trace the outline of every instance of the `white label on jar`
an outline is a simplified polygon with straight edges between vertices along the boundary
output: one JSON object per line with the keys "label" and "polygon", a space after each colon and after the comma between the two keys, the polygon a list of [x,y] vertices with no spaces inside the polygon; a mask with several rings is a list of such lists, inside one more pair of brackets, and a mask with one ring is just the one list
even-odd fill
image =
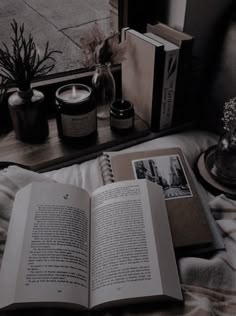
{"label": "white label on jar", "polygon": [[94,109],[94,110],[82,115],[71,115],[61,114],[62,129],[63,131],[64,136],[73,137],[83,137],[91,134],[96,131],[96,109]]}
{"label": "white label on jar", "polygon": [[133,118],[131,117],[132,118],[122,119],[117,119],[112,116],[111,115],[110,122],[111,126],[118,129],[127,129],[132,127],[133,123]]}

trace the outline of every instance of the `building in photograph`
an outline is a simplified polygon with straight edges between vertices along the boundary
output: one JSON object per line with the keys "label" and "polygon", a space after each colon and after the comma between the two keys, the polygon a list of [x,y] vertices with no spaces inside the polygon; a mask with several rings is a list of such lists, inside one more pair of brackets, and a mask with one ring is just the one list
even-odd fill
{"label": "building in photograph", "polygon": [[182,168],[180,164],[179,159],[177,156],[172,156],[174,157],[170,157],[170,186],[173,187],[186,187],[187,185],[186,177],[185,176]]}

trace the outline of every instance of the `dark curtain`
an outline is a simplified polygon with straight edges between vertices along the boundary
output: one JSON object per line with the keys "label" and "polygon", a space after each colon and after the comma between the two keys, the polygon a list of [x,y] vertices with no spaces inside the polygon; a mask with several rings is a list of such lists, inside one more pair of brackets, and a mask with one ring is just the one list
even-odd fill
{"label": "dark curtain", "polygon": [[162,0],[141,0],[137,1],[131,0],[122,0],[119,4],[121,10],[128,10],[125,14],[126,18],[126,25],[138,31],[142,32],[146,32],[146,24],[148,23],[153,24],[158,22],[156,21],[164,21],[165,19],[166,8],[167,2]]}

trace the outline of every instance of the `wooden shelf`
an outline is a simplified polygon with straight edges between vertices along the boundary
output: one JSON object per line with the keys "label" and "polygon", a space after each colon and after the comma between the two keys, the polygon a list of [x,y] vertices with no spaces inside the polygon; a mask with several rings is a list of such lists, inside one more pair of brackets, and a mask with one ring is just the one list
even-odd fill
{"label": "wooden shelf", "polygon": [[3,168],[11,164],[16,164],[31,170],[42,172],[48,171],[73,164],[74,163],[80,163],[86,160],[94,158],[101,154],[103,150],[111,150],[123,148],[136,144],[142,141],[142,137],[149,135],[150,131],[145,123],[136,116],[134,129],[130,132],[123,134],[116,133],[111,130],[109,120],[98,120],[98,131],[96,137],[92,140],[88,142],[65,143],[60,140],[58,136],[57,128],[55,119],[49,120],[49,136],[45,143],[39,144],[27,144],[16,140],[14,131],[0,138],[0,167]]}

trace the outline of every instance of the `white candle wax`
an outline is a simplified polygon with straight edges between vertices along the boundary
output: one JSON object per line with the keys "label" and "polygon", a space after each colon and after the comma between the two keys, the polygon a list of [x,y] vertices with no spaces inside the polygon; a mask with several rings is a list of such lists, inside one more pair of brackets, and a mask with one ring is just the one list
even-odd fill
{"label": "white candle wax", "polygon": [[70,88],[67,89],[69,90],[66,90],[60,93],[59,98],[65,102],[68,103],[79,103],[89,97],[90,93],[89,91],[80,89],[76,89],[75,85]]}

